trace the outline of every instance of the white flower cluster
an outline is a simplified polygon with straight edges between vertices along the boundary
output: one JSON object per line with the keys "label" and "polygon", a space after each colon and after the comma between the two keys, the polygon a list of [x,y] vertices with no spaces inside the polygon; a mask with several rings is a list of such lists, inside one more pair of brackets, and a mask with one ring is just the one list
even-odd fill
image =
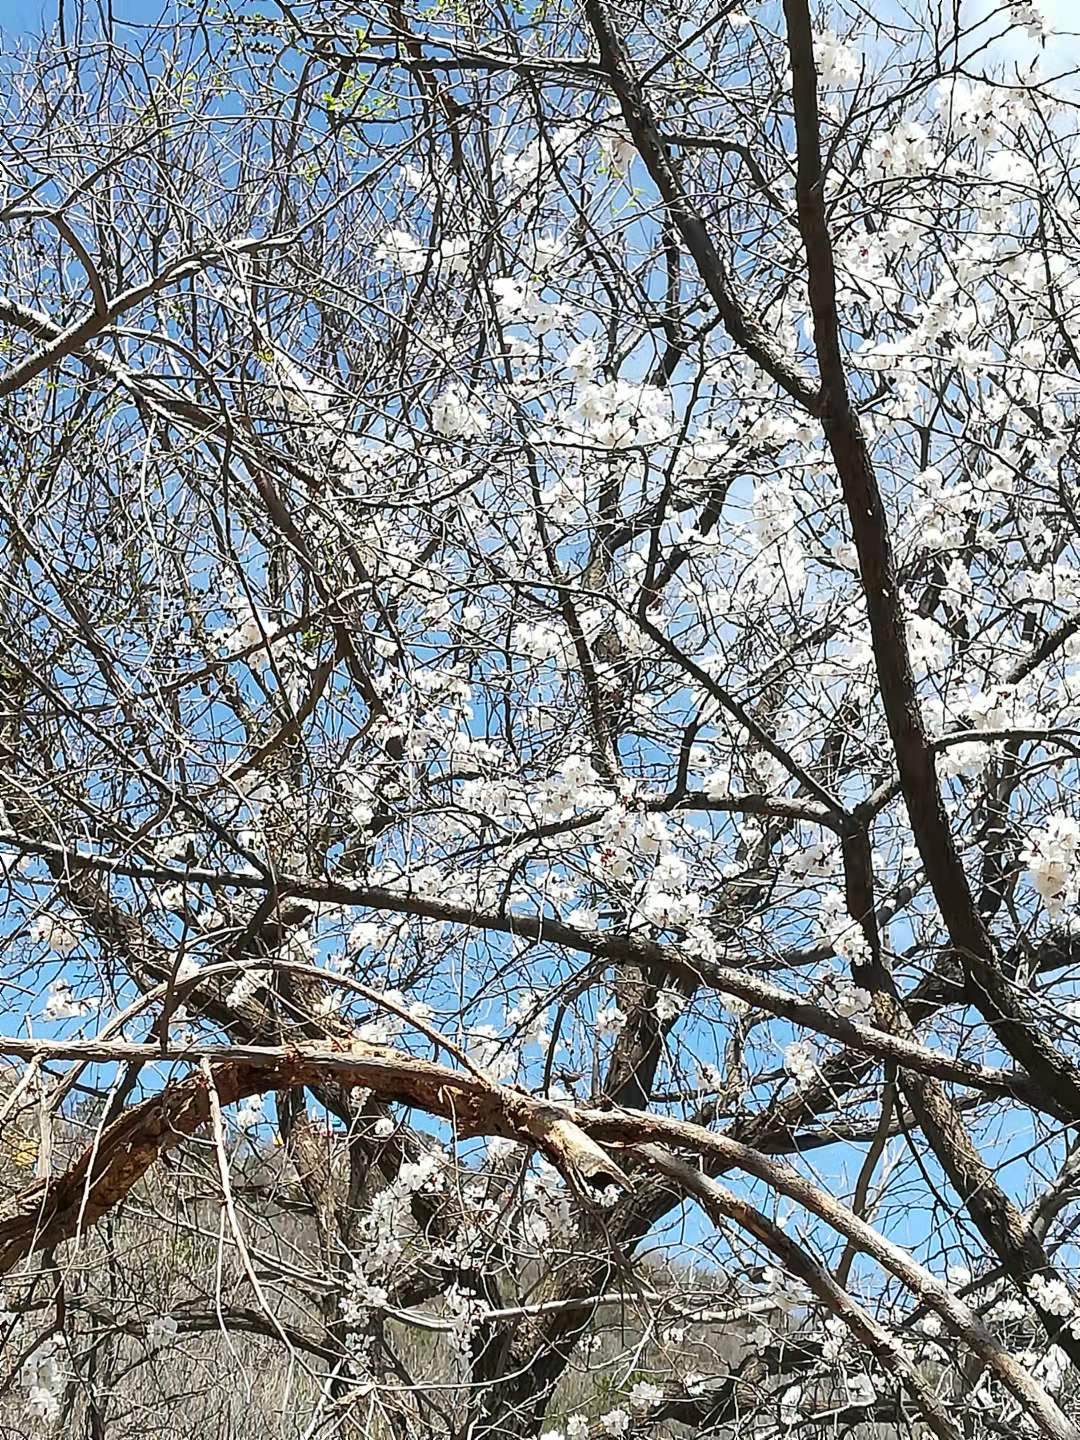
{"label": "white flower cluster", "polygon": [[842,1018],[859,1021],[869,1018],[872,1013],[872,998],[870,992],[839,977],[829,976],[823,989],[822,1000],[823,1005]]}
{"label": "white flower cluster", "polygon": [[527,327],[535,337],[542,337],[562,325],[568,317],[567,307],[559,302],[543,300],[537,287],[525,281],[504,276],[493,280],[492,288],[497,300],[497,312],[500,320],[505,324],[521,324]]}
{"label": "white flower cluster", "polygon": [[264,1123],[266,1119],[263,1108],[263,1096],[255,1095],[250,1097],[239,1106],[235,1114],[235,1122],[239,1128],[245,1129],[255,1128]]}
{"label": "white flower cluster", "polygon": [[917,672],[938,670],[950,655],[950,637],[947,629],[931,616],[914,615],[908,618],[906,626],[907,638],[912,665]]}
{"label": "white flower cluster", "polygon": [[598,1008],[595,1016],[594,1031],[599,1036],[611,1036],[616,1035],[624,1028],[627,1019],[626,1015],[616,1004]]}
{"label": "white flower cluster", "polygon": [[873,179],[889,179],[921,174],[934,170],[939,162],[938,152],[926,127],[915,121],[905,121],[875,137],[868,146],[864,163],[868,176]]}
{"label": "white flower cluster", "polygon": [[970,81],[962,76],[940,83],[935,96],[935,103],[939,112],[948,122],[956,135],[974,141],[976,145],[985,150],[999,143],[1003,136],[1002,121],[1007,113],[1002,91],[982,81]]}
{"label": "white flower cluster", "polygon": [[[305,653],[292,635],[281,635],[282,626],[260,607],[252,607],[245,598],[233,595],[225,608],[232,618],[231,622],[215,628],[212,637],[222,656],[229,657],[251,651],[245,657],[246,663],[265,673],[275,667],[288,694],[295,699],[303,688],[314,660]],[[238,789],[259,803],[259,785],[256,771]]]}
{"label": "white flower cluster", "polygon": [[201,967],[199,962],[194,956],[184,955],[175,966],[175,979],[177,983],[191,979],[199,973]]}
{"label": "white flower cluster", "polygon": [[47,944],[52,951],[65,958],[77,948],[84,938],[84,931],[80,921],[69,918],[62,919],[49,915],[39,915],[32,923],[30,927],[31,938],[38,942]]}
{"label": "white flower cluster", "polygon": [[323,381],[305,375],[282,350],[275,349],[269,362],[269,370],[279,384],[286,409],[294,419],[302,421],[329,417],[334,410],[337,398],[332,388]]}
{"label": "white flower cluster", "polygon": [[1022,1301],[1014,1294],[1010,1292],[1002,1292],[1001,1298],[997,1299],[987,1312],[987,1318],[1000,1323],[1008,1323],[1023,1320],[1027,1313],[1026,1309]]}
{"label": "white flower cluster", "polygon": [[670,400],[666,393],[658,387],[618,379],[600,383],[589,381],[582,383],[579,389],[576,410],[585,423],[584,438],[597,446],[607,449],[622,449],[659,443],[669,438],[672,432]]}
{"label": "white flower cluster", "polygon": [[193,831],[180,831],[160,838],[154,841],[153,848],[156,859],[163,864],[168,864],[185,856],[190,847],[197,846],[200,837]]}
{"label": "white flower cluster", "polygon": [[383,944],[385,932],[383,925],[370,921],[358,921],[351,928],[346,943],[347,949],[350,953],[359,952],[366,949],[376,949]]}
{"label": "white flower cluster", "polygon": [[543,822],[567,820],[580,810],[588,810],[611,804],[614,797],[612,792],[602,785],[599,775],[589,761],[579,754],[572,754],[567,756],[556,773],[546,780],[533,792],[525,809],[526,814]]}
{"label": "white flower cluster", "polygon": [[506,1026],[514,1028],[523,1043],[535,1045],[542,1053],[546,1051],[551,1039],[549,1028],[550,1006],[543,1003],[543,992],[524,990],[518,996],[515,1003],[506,1010]]}
{"label": "white flower cluster", "polygon": [[478,1023],[468,1027],[464,1034],[470,1058],[494,1080],[504,1082],[512,1079],[517,1071],[521,1054],[514,1045],[508,1044],[494,1025]]}
{"label": "white flower cluster", "polygon": [[400,1167],[394,1180],[375,1197],[368,1212],[363,1216],[358,1228],[352,1287],[354,1310],[363,1309],[362,1296],[385,1292],[383,1282],[404,1253],[405,1239],[410,1229],[410,1200],[415,1193],[436,1194],[445,1189],[447,1157],[442,1150],[433,1149]]}
{"label": "white flower cluster", "polygon": [[753,527],[760,544],[764,546],[781,541],[789,534],[799,516],[789,481],[783,475],[755,482],[752,503]]}
{"label": "white flower cluster", "polygon": [[647,1410],[662,1400],[664,1396],[664,1392],[662,1388],[650,1382],[642,1380],[635,1383],[631,1388],[628,1398],[632,1409],[640,1411]]}
{"label": "white flower cluster", "polygon": [[805,1088],[811,1084],[819,1072],[819,1068],[814,1047],[807,1041],[798,1041],[786,1046],[783,1056],[784,1068],[799,1088]]}
{"label": "white flower cluster", "polygon": [[538,234],[529,235],[525,243],[522,258],[528,269],[535,275],[547,273],[566,255],[566,240],[564,236],[550,231],[545,231]]}
{"label": "white flower cluster", "polygon": [[477,438],[488,430],[488,417],[478,404],[468,396],[460,385],[452,382],[432,403],[431,410],[433,430],[440,436],[452,440]]}
{"label": "white flower cluster", "polygon": [[372,1309],[381,1309],[387,1305],[389,1292],[385,1285],[373,1283],[362,1269],[355,1266],[346,1281],[345,1292],[342,1297],[340,1306],[342,1317],[347,1325],[360,1326],[366,1321],[368,1311]]}
{"label": "white flower cluster", "polygon": [[45,1339],[23,1363],[20,1372],[20,1383],[27,1392],[26,1403],[31,1416],[51,1426],[59,1418],[65,1377],[61,1360],[61,1339],[54,1335]]}
{"label": "white flower cluster", "polygon": [[792,1385],[786,1389],[780,1397],[778,1418],[781,1428],[785,1430],[791,1429],[800,1424],[803,1418],[801,1408],[804,1393],[801,1385]]}
{"label": "white flower cluster", "polygon": [[41,1011],[42,1017],[47,1020],[57,1020],[79,1018],[93,1014],[99,1006],[93,1000],[76,998],[68,980],[62,976],[49,983],[47,997]]}
{"label": "white flower cluster", "polygon": [[[701,907],[701,897],[689,889],[689,871],[686,861],[668,852],[657,861],[643,891],[640,906],[641,913],[650,924],[665,928],[688,926],[698,919]],[[667,991],[664,1003],[668,1009],[676,1005],[680,1011],[685,1001]],[[657,1012],[661,1019],[674,1017],[661,1015],[660,1002],[658,997]]]}
{"label": "white flower cluster", "polygon": [[472,246],[464,235],[445,239],[434,249],[430,248],[405,229],[396,228],[386,231],[375,253],[376,260],[397,270],[406,277],[422,273],[429,263],[443,276],[461,275],[468,271]]}
{"label": "white flower cluster", "polygon": [[829,88],[844,89],[858,81],[861,66],[859,56],[850,48],[842,43],[836,35],[829,31],[823,31],[814,36],[814,60],[822,84]]}
{"label": "white flower cluster", "polygon": [[368,829],[380,803],[380,782],[377,772],[367,774],[358,772],[354,767],[343,767],[339,777],[339,782],[343,791],[350,796],[349,817],[352,823],[362,832]]}
{"label": "white flower cluster", "polygon": [[[497,165],[498,173],[512,190],[530,190],[533,204],[540,198],[535,192],[557,182],[559,165],[568,158],[579,142],[582,132],[577,125],[563,125],[553,129],[548,137],[537,139],[518,151],[507,151],[500,155]],[[556,166],[549,164],[550,154],[555,156]]]}
{"label": "white flower cluster", "polygon": [[538,1162],[538,1173],[528,1176],[522,1188],[522,1214],[520,1228],[523,1241],[541,1251],[552,1242],[554,1237],[567,1235],[573,1223],[573,1212],[567,1191],[557,1171],[545,1161]]}
{"label": "white flower cluster", "polygon": [[625,175],[629,170],[637,153],[636,148],[623,119],[620,107],[615,103],[609,109],[600,134],[600,149],[602,161],[606,168],[620,176]]}
{"label": "white flower cluster", "polygon": [[[784,475],[756,479],[751,504],[751,521],[747,534],[756,552],[742,578],[742,585],[766,599],[771,595],[788,596],[802,592],[806,577],[804,552],[797,527],[799,512],[790,483]],[[776,763],[770,758],[764,762],[771,767]],[[759,756],[759,765],[765,757]]]}
{"label": "white flower cluster", "polygon": [[544,487],[540,493],[540,504],[549,524],[556,524],[569,529],[579,529],[587,523],[588,478],[585,472],[568,464],[565,468],[555,474],[551,484]]}
{"label": "white flower cluster", "polygon": [[1034,39],[1045,39],[1050,33],[1048,21],[1040,6],[1032,0],[1011,0],[1012,20],[1017,24],[1023,26],[1028,36]]}
{"label": "white flower cluster", "polygon": [[1076,1302],[1068,1287],[1062,1280],[1037,1274],[1029,1279],[1027,1287],[1030,1297],[1037,1306],[1050,1315],[1063,1318],[1072,1315],[1076,1309]]}
{"label": "white flower cluster", "polygon": [[514,626],[511,638],[512,649],[535,664],[541,664],[563,652],[565,635],[553,625],[541,622],[533,623],[526,622]]}
{"label": "white flower cluster", "polygon": [[270,978],[270,971],[260,968],[254,967],[243,970],[228,992],[227,1003],[233,1007],[240,1007],[254,997],[260,987],[266,985]]}
{"label": "white flower cluster", "polygon": [[[629,809],[624,802],[610,807],[596,824],[596,849],[590,859],[590,871],[601,883],[630,882],[646,868],[647,872],[641,881],[636,911],[642,921],[661,928],[688,927],[697,922],[701,909],[701,897],[692,890],[689,864],[675,851],[675,839],[663,818],[655,814]],[[676,1001],[666,1000],[662,1004],[669,1005]]]}
{"label": "white flower cluster", "polygon": [[576,381],[590,380],[599,362],[599,353],[595,341],[587,337],[571,347],[564,360],[564,366]]}
{"label": "white flower cluster", "polygon": [[381,992],[384,998],[395,1010],[379,1010],[374,1017],[357,1028],[355,1037],[367,1044],[387,1044],[401,1036],[407,1029],[407,1019],[393,1011],[400,1011],[422,1023],[429,1019],[431,1012],[430,1007],[422,1001],[411,1000],[400,990],[392,989]]}
{"label": "white flower cluster", "polygon": [[451,1334],[452,1342],[461,1354],[467,1355],[476,1332],[491,1309],[482,1297],[456,1281],[448,1287],[444,1295],[444,1300],[452,1325]]}
{"label": "white flower cluster", "polygon": [[844,895],[838,890],[829,890],[821,894],[817,919],[817,930],[824,944],[828,945],[836,955],[852,964],[863,963],[870,958],[869,945],[860,925],[851,919]]}
{"label": "white flower cluster", "polygon": [[821,1351],[823,1359],[830,1362],[837,1360],[844,1351],[849,1347],[851,1340],[851,1333],[845,1322],[835,1315],[828,1315],[824,1323],[824,1337],[822,1341]]}
{"label": "white flower cluster", "polygon": [[587,1440],[590,1429],[590,1423],[586,1415],[576,1414],[569,1417],[566,1423],[565,1429],[553,1429],[542,1433],[541,1440]]}
{"label": "white flower cluster", "polygon": [[657,994],[653,1009],[660,1024],[667,1024],[675,1020],[682,1012],[686,1005],[686,998],[679,992],[668,989],[660,989]]}
{"label": "white flower cluster", "polygon": [[789,1315],[806,1306],[810,1298],[810,1293],[804,1284],[775,1267],[765,1266],[761,1276],[761,1282],[765,1289],[769,1300],[774,1306],[785,1314]]}
{"label": "white flower cluster", "polygon": [[[930,702],[924,704],[924,715],[928,725],[944,734],[964,728],[984,732],[989,736],[1013,727],[1030,727],[1039,725],[1038,716],[1027,700],[1013,685],[996,685],[986,689],[973,689],[966,699],[952,702],[947,706]],[[944,778],[962,774],[976,776],[983,770],[993,753],[989,745],[980,739],[949,746],[941,752],[937,763],[939,774]]]}
{"label": "white flower cluster", "polygon": [[857,1371],[846,1375],[847,1403],[853,1406],[871,1406],[877,1398],[876,1388],[869,1374],[864,1371]]}
{"label": "white flower cluster", "polygon": [[1064,1387],[1066,1376],[1072,1372],[1072,1364],[1067,1354],[1060,1346],[1050,1345],[1042,1355],[1037,1350],[1028,1349],[1017,1352],[1015,1358],[1018,1365],[1049,1392],[1054,1393],[1058,1392]]}
{"label": "white flower cluster", "polygon": [[1056,917],[1066,904],[1076,904],[1078,891],[1078,851],[1080,847],[1080,824],[1070,816],[1056,815],[1050,817],[1044,829],[1030,837],[1028,846],[1021,855],[1034,888],[1045,903],[1050,917]]}

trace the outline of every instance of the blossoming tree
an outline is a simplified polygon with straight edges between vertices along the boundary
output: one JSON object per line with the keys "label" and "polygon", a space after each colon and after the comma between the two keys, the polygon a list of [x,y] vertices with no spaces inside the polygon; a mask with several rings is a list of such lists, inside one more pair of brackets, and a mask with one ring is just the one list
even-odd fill
{"label": "blossoming tree", "polygon": [[729,1433],[1080,1437],[1078,1210],[1080,779],[1080,246],[1073,52],[1032,3],[783,3],[298,4],[181,4],[149,30],[68,7],[47,44],[8,39],[2,163],[0,801],[3,897],[0,1269],[3,1413],[94,1437],[220,1433],[482,1440]]}

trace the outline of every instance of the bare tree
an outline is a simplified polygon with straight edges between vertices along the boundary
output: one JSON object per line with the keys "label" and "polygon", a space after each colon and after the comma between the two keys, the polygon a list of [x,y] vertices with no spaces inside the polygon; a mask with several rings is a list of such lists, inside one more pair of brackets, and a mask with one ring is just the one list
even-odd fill
{"label": "bare tree", "polygon": [[0,1421],[103,1440],[189,1435],[481,1440],[686,1435],[1078,1438],[1080,1123],[1080,526],[1077,458],[1080,319],[1075,50],[1027,0],[868,9],[854,0],[646,5],[270,4],[184,2],[155,26],[68,5],[41,43],[8,37],[2,141],[0,784],[4,1026],[0,1041]]}

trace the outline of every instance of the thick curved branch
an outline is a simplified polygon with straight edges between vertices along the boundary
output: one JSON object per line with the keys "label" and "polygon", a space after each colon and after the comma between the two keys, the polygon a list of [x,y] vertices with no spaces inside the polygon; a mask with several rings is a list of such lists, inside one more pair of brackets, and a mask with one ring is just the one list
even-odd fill
{"label": "thick curved branch", "polygon": [[[391,1049],[354,1043],[333,1051],[232,1046],[201,1057],[205,1065],[216,1059],[213,1074],[217,1103],[227,1106],[251,1095],[336,1080],[343,1085],[364,1087],[387,1101],[406,1104],[453,1123],[460,1135],[500,1135],[542,1151],[582,1199],[595,1201],[610,1190],[630,1187],[621,1169],[563,1108],[473,1075],[465,1074]],[[214,1101],[203,1074],[170,1084],[108,1126],[65,1176],[33,1185],[17,1197],[15,1213],[0,1221],[0,1274],[9,1272],[25,1255],[57,1245],[81,1233],[120,1203],[159,1157],[213,1122]]]}
{"label": "thick curved branch", "polygon": [[[859,1054],[900,1063],[909,1070],[993,1095],[1007,1096],[1060,1119],[1068,1116],[1021,1071],[980,1064],[934,1050],[906,1036],[844,1017],[745,971],[686,956],[676,946],[662,946],[594,932],[580,931],[533,916],[499,917],[452,904],[424,903],[417,898],[418,910],[406,912],[455,921],[470,927],[517,934],[564,945],[601,958],[633,959],[651,966],[660,965],[672,979],[685,978],[741,1000],[768,1013],[835,1040]],[[130,1061],[164,1058],[161,1047],[117,1042],[24,1040],[0,1036],[0,1053],[23,1058]],[[202,1045],[183,1051],[183,1058],[203,1057],[222,1061],[237,1054],[235,1049]],[[261,960],[263,967],[319,973],[290,963]],[[362,902],[372,908],[395,908],[370,898]],[[195,976],[183,986],[186,995],[194,990],[200,977]],[[211,968],[212,972],[228,973],[229,966]],[[333,903],[343,903],[334,886]],[[343,983],[338,976],[326,975],[334,983]]]}
{"label": "thick curved branch", "polygon": [[[956,1332],[1028,1412],[1048,1440],[1080,1440],[1080,1430],[1064,1416],[1050,1396],[997,1341],[974,1312],[906,1252],[796,1171],[725,1135],[712,1134],[699,1125],[634,1111],[608,1111],[562,1106],[389,1049],[356,1044],[349,1053],[235,1050],[248,1058],[218,1065],[213,1071],[216,1094],[223,1105],[269,1089],[313,1084],[330,1073],[343,1082],[371,1089],[383,1099],[409,1104],[452,1122],[460,1135],[501,1135],[542,1151],[583,1199],[606,1203],[613,1190],[630,1186],[624,1172],[603,1148],[660,1144],[689,1151],[755,1177],[819,1217],[891,1273]],[[38,1183],[18,1198],[16,1213],[0,1222],[0,1273],[6,1273],[31,1252],[53,1248],[81,1233],[122,1201],[158,1157],[204,1127],[212,1118],[212,1103],[204,1077],[196,1076],[169,1086],[113,1123],[65,1175]]]}

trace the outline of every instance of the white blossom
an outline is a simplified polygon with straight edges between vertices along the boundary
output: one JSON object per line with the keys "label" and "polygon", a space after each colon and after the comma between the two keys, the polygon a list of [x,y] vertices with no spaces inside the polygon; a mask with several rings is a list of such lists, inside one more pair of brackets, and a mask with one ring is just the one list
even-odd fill
{"label": "white blossom", "polygon": [[26,1406],[31,1415],[50,1426],[59,1418],[63,1391],[66,1380],[61,1358],[59,1337],[54,1335],[42,1341],[24,1361],[19,1372],[19,1380],[26,1392]]}
{"label": "white blossom", "polygon": [[451,439],[475,438],[485,433],[488,428],[487,417],[474,401],[470,400],[460,385],[452,384],[432,402],[432,425],[438,435]]}
{"label": "white blossom", "polygon": [[1053,1316],[1064,1317],[1071,1315],[1077,1308],[1076,1303],[1067,1285],[1058,1278],[1035,1274],[1027,1281],[1027,1289],[1031,1299],[1042,1309]]}
{"label": "white blossom", "polygon": [[605,1036],[618,1034],[625,1027],[627,1016],[616,1004],[598,1008],[595,1018],[595,1030],[598,1035]]}
{"label": "white blossom", "polygon": [[858,80],[860,69],[859,58],[855,52],[845,45],[831,32],[822,32],[814,37],[814,57],[819,76],[823,85],[836,88],[846,88]]}
{"label": "white blossom", "polygon": [[376,258],[392,266],[407,276],[418,274],[423,271],[427,262],[428,251],[418,240],[407,231],[399,228],[388,230],[385,234],[376,251]]}
{"label": "white blossom", "polygon": [[30,935],[33,940],[47,944],[52,951],[66,959],[82,942],[84,933],[81,923],[72,919],[63,919],[49,915],[39,915],[30,925]]}
{"label": "white blossom", "polygon": [[608,116],[600,132],[600,147],[604,163],[617,174],[624,175],[629,169],[636,155],[636,148],[625,126],[619,107],[614,105],[609,109]]}
{"label": "white blossom", "polygon": [[67,978],[61,976],[50,982],[46,999],[41,1011],[43,1018],[50,1020],[81,1018],[95,1013],[98,1007],[96,1002],[88,998],[80,998],[75,995]]}
{"label": "white blossom", "polygon": [[669,1023],[678,1017],[686,1007],[686,998],[679,992],[667,989],[662,989],[657,992],[654,1008],[657,1018],[661,1024]]}
{"label": "white blossom", "polygon": [[628,1398],[633,1410],[646,1410],[663,1400],[664,1392],[662,1388],[650,1382],[642,1380],[637,1382],[631,1387]]}
{"label": "white blossom", "polygon": [[1077,903],[1077,853],[1080,848],[1080,824],[1070,816],[1055,815],[1050,817],[1043,829],[1030,836],[1028,847],[1021,853],[1021,860],[1026,864],[1031,883],[1044,902],[1051,917],[1056,917],[1067,903]]}
{"label": "white blossom", "polygon": [[816,1077],[819,1069],[813,1046],[808,1042],[802,1041],[789,1044],[784,1051],[783,1059],[785,1069],[799,1087],[808,1086]]}

